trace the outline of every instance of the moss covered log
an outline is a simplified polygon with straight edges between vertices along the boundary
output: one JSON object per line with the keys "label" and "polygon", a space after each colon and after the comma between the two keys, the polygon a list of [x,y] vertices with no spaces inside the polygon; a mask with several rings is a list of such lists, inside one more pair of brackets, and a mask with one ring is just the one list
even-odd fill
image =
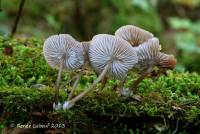
{"label": "moss covered log", "polygon": [[[46,63],[42,54],[42,40],[38,40],[33,38],[25,39],[7,39],[0,36],[0,130],[4,133],[51,133],[55,132],[60,133],[126,133],[130,134],[135,133],[200,133],[200,75],[193,73],[181,73],[170,71],[156,79],[147,78],[140,84],[136,93],[130,97],[125,97],[121,96],[116,92],[115,87],[118,81],[110,80],[103,92],[97,89],[102,85],[97,86],[96,90],[90,93],[69,110],[65,111],[53,111],[53,88],[56,77],[56,70],[52,70]],[[62,76],[62,83],[60,97],[62,102],[66,99],[73,82],[73,76],[78,72],[64,72]],[[81,81],[75,94],[80,92],[91,84],[96,77],[95,73],[91,72],[87,72],[81,79]],[[135,78],[135,74],[130,74],[126,86],[130,85]],[[5,48],[12,47],[12,53],[7,54]],[[38,88],[38,84],[47,85],[42,87]],[[19,128],[21,127],[28,127],[29,129]]]}

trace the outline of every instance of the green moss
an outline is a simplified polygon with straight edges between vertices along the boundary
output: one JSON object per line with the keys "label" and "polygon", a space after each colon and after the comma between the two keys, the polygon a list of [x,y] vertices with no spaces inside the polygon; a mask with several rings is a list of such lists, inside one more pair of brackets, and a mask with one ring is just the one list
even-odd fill
{"label": "green moss", "polygon": [[[33,84],[40,83],[53,86],[52,85],[55,81],[57,72],[55,69],[51,69],[46,62],[42,53],[43,40],[40,40],[32,38],[26,39],[14,39],[4,38],[0,36],[0,86],[13,85],[21,85],[30,86]],[[3,52],[6,46],[12,46],[13,50],[13,51],[12,55],[4,55]],[[72,73],[63,73],[62,79],[65,81],[69,79],[72,75],[75,75]]]}
{"label": "green moss", "polygon": [[[199,95],[200,91],[200,76],[196,73],[179,73],[171,71],[168,71],[166,76],[162,76],[155,80],[148,78],[141,82],[135,96],[129,97],[125,97],[121,96],[113,89],[118,82],[114,80],[110,80],[103,91],[96,90],[90,93],[81,100],[71,109],[67,111],[61,111],[55,112],[52,107],[53,101],[53,87],[55,82],[57,71],[50,68],[44,59],[42,53],[42,40],[33,39],[26,39],[22,40],[14,39],[6,39],[0,36],[0,110],[0,129],[8,126],[11,124],[22,124],[31,123],[64,122],[67,127],[63,130],[65,133],[74,131],[78,133],[84,133],[89,129],[91,133],[98,133],[93,131],[95,129],[100,132],[109,133],[143,133],[142,129],[146,132],[156,133],[159,131],[155,126],[161,122],[162,126],[165,119],[164,130],[172,133],[175,129],[177,119],[180,123],[179,127],[185,129],[181,132],[187,132],[192,131],[199,127],[200,109],[200,99]],[[67,93],[63,89],[67,88],[69,90],[74,81],[70,82],[71,78],[77,74],[77,72],[64,72],[62,76],[60,99],[63,103],[67,97]],[[83,76],[75,94],[77,94],[90,85],[96,77],[94,72],[90,72]],[[3,54],[3,50],[6,45],[12,45],[14,51],[12,55],[8,56]],[[33,84],[37,84],[38,83],[48,85],[45,89],[40,90],[31,88]],[[127,88],[133,81],[137,75],[133,74],[129,74],[126,86]],[[98,124],[92,126],[90,124]],[[188,127],[184,128],[185,124]]]}
{"label": "green moss", "polygon": [[[182,103],[180,100],[174,100],[173,97],[167,96],[169,94],[164,94],[158,97],[154,91],[149,92],[149,96],[146,94],[142,94],[140,90],[138,93],[141,97],[141,101],[134,100],[133,98],[121,97],[115,91],[105,90],[101,92],[95,92],[88,94],[85,98],[81,100],[71,109],[67,111],[59,111],[56,113],[54,113],[52,108],[53,96],[53,88],[48,88],[41,90],[34,89],[22,87],[3,87],[0,91],[0,106],[3,107],[3,112],[1,113],[1,117],[4,121],[3,123],[5,126],[12,123],[16,124],[20,123],[35,122],[35,118],[37,118],[38,122],[42,121],[38,117],[33,117],[32,113],[38,112],[42,114],[46,113],[47,121],[52,121],[56,119],[63,122],[68,123],[76,124],[76,122],[89,123],[89,124],[98,117],[106,118],[110,118],[112,123],[120,122],[124,118],[131,118],[135,119],[140,118],[151,118],[153,119],[157,116],[164,116],[168,121],[173,120],[179,120],[183,122],[188,123],[189,122],[193,124],[198,123],[199,115],[200,111],[199,106],[200,100],[196,98],[191,99],[186,97]],[[63,90],[60,97],[63,102],[67,98],[66,94]],[[171,100],[164,101],[158,101],[166,98]],[[126,131],[121,129],[120,131],[129,132],[129,126]],[[155,119],[155,123],[160,120]],[[5,115],[9,112],[9,116]],[[165,90],[161,91],[165,93]],[[151,83],[151,79],[149,82]],[[155,131],[155,127],[153,130]]]}

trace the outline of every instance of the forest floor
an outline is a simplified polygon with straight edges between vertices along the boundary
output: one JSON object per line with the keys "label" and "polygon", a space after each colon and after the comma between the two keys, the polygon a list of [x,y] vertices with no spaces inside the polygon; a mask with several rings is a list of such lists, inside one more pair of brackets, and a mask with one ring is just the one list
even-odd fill
{"label": "forest floor", "polygon": [[[42,40],[33,38],[25,39],[12,39],[0,37],[0,123],[0,130],[3,133],[74,133],[90,133],[94,134],[109,133],[124,133],[122,134],[142,133],[200,133],[200,76],[196,73],[180,73],[173,71],[169,71],[164,75],[155,78],[149,77],[141,82],[136,93],[129,97],[125,97],[116,92],[115,87],[118,81],[113,80],[109,80],[104,90],[98,90],[101,85],[99,83],[97,88],[78,102],[70,109],[65,111],[61,110],[57,111],[53,111],[53,101],[54,89],[53,89],[57,74],[56,70],[50,68],[43,57],[42,50]],[[64,72],[62,76],[61,90],[59,98],[62,103],[67,99],[67,95],[70,91],[73,82],[72,77],[79,73],[78,72]],[[96,78],[95,72],[89,71],[81,79],[75,95],[87,88]],[[130,73],[128,80],[125,86],[128,87],[133,81],[137,75]]]}

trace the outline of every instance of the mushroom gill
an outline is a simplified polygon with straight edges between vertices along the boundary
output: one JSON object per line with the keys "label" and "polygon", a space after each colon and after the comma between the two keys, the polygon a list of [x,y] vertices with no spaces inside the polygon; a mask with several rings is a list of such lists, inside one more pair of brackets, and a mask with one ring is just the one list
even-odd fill
{"label": "mushroom gill", "polygon": [[140,62],[146,61],[148,60],[149,62],[156,59],[161,49],[161,47],[159,43],[159,40],[156,38],[152,38],[147,41],[143,43],[137,47],[134,48],[137,50],[138,60]]}
{"label": "mushroom gill", "polygon": [[89,52],[89,57],[91,65],[97,72],[102,72],[104,68],[109,61],[111,62],[111,66],[110,67],[108,70],[107,76],[109,76],[115,79],[123,79],[126,75],[128,70],[132,68],[138,61],[137,53],[136,52],[130,44],[126,41],[118,37],[111,35],[104,34],[101,34],[94,36],[91,42],[91,44]]}
{"label": "mushroom gill", "polygon": [[140,28],[133,25],[126,25],[124,26],[123,26],[116,30],[115,35],[116,36],[117,36],[127,41],[133,46],[137,46],[152,38],[153,38],[153,34],[145,30]]}
{"label": "mushroom gill", "polygon": [[71,36],[67,34],[59,34],[57,35],[53,35],[48,38],[45,40],[43,48],[44,56],[49,65],[53,68],[59,68],[59,67],[62,61],[63,63],[63,69],[70,69],[68,70],[80,68],[84,63],[84,60],[83,49],[82,45]]}

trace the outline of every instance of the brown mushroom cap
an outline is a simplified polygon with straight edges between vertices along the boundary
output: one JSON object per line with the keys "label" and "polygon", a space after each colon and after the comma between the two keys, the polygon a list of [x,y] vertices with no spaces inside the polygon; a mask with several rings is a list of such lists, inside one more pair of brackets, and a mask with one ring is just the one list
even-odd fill
{"label": "brown mushroom cap", "polygon": [[123,39],[129,42],[129,44],[130,42],[132,46],[137,46],[152,38],[153,38],[153,34],[147,31],[135,26],[131,25],[126,25],[121,27],[115,32],[115,36],[121,37]]}
{"label": "brown mushroom cap", "polygon": [[79,68],[84,64],[83,47],[82,45],[71,36],[67,34],[59,34],[57,35],[53,35],[47,38],[44,43],[43,50],[44,56],[49,65],[53,68],[57,68],[60,66],[61,62],[64,62],[63,67],[65,69],[75,69]]}
{"label": "brown mushroom cap", "polygon": [[157,61],[158,59],[158,65],[164,68],[171,68],[172,69],[176,67],[177,62],[176,58],[172,55],[170,55],[160,52]]}
{"label": "brown mushroom cap", "polygon": [[122,79],[127,76],[127,71],[133,67],[138,61],[137,53],[136,52],[130,44],[126,41],[118,37],[112,35],[104,34],[101,34],[94,36],[91,42],[90,48],[89,51],[89,56],[90,62],[93,68],[98,72],[102,72],[105,67],[108,63],[110,61],[111,61],[111,65],[109,69],[108,70],[107,76],[109,76],[116,79]]}

